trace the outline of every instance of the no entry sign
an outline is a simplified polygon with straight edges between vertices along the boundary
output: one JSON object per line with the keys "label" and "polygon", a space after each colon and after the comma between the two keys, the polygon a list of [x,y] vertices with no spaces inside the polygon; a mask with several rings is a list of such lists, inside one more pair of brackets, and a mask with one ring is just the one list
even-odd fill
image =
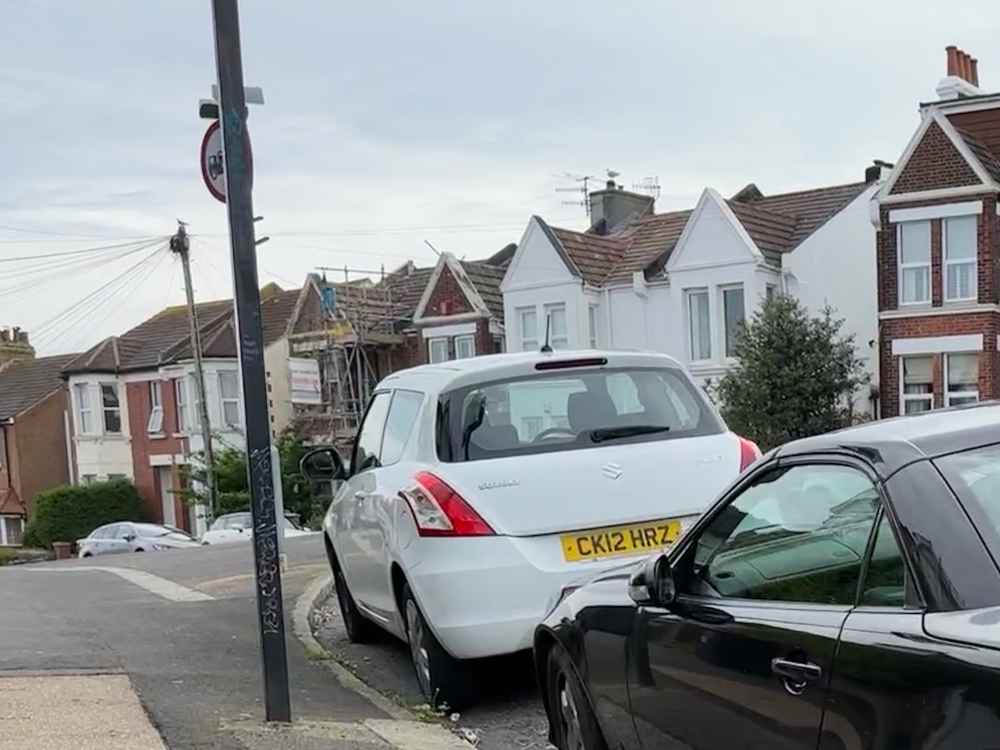
{"label": "no entry sign", "polygon": [[[226,203],[226,185],[224,152],[222,134],[218,120],[211,122],[202,140],[200,158],[202,176],[206,186],[213,197],[221,202]],[[249,138],[247,138],[247,162],[249,169],[249,177],[252,185],[253,165],[252,154],[249,144]]]}

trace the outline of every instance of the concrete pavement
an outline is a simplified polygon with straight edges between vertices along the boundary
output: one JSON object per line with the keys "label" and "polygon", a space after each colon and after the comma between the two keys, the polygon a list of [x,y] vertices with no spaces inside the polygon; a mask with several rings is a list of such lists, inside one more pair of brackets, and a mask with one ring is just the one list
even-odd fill
{"label": "concrete pavement", "polygon": [[[367,698],[344,686],[321,664],[310,659],[289,628],[288,651],[293,715],[299,723],[292,729],[263,726],[262,691],[250,545],[230,545],[225,547],[114,556],[0,569],[0,586],[6,602],[0,613],[0,673],[23,679],[24,672],[109,672],[126,678],[168,748],[217,748],[221,750],[246,750],[257,747],[322,748],[420,747],[418,734],[427,732],[419,725],[410,726],[409,746],[385,736],[385,726],[394,726],[406,734],[408,723],[381,724],[395,720]],[[289,564],[283,581],[287,619],[296,599],[317,576],[326,574],[325,556],[319,536],[288,540],[286,547]],[[60,747],[59,743],[27,743],[21,747]],[[57,711],[54,726],[61,725]]]}

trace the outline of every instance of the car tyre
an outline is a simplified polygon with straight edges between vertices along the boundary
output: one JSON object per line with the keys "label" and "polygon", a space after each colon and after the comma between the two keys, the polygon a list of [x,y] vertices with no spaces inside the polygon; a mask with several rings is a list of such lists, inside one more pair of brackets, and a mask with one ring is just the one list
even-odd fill
{"label": "car tyre", "polygon": [[334,571],[334,584],[340,610],[349,641],[353,643],[361,644],[370,642],[375,634],[375,626],[361,614],[350,591],[342,571],[337,567]]}
{"label": "car tyre", "polygon": [[460,710],[475,702],[478,693],[470,676],[469,665],[449,655],[428,626],[408,584],[402,588],[403,613],[412,663],[422,692],[432,707],[439,709]]}
{"label": "car tyre", "polygon": [[560,750],[608,750],[587,696],[567,653],[561,646],[555,646],[550,652],[547,663],[546,686],[552,734],[555,746]]}

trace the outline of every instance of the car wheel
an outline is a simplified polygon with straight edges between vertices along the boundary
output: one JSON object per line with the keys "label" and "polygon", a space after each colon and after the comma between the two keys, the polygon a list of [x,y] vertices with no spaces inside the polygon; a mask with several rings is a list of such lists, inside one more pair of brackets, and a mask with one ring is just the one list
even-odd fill
{"label": "car wheel", "polygon": [[138,552],[144,552],[144,549],[140,547],[141,548],[137,548],[133,551]]}
{"label": "car wheel", "polygon": [[555,745],[560,750],[608,750],[582,685],[565,650],[557,646],[549,653],[546,684],[550,717]]}
{"label": "car wheel", "polygon": [[451,710],[459,710],[475,702],[476,692],[468,673],[468,665],[448,654],[431,631],[408,585],[404,585],[402,593],[405,621],[411,658],[422,693],[434,708],[447,708]]}
{"label": "car wheel", "polygon": [[350,591],[343,573],[338,567],[334,571],[334,583],[339,606],[349,641],[353,643],[366,643],[372,640],[375,626],[361,614]]}

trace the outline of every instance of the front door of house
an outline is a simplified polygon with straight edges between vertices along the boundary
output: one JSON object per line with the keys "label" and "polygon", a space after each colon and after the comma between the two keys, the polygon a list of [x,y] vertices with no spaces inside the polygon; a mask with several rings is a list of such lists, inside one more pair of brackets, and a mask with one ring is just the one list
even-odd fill
{"label": "front door of house", "polygon": [[163,524],[170,526],[177,526],[177,521],[175,495],[173,489],[172,474],[171,467],[158,467],[157,471],[159,482]]}

